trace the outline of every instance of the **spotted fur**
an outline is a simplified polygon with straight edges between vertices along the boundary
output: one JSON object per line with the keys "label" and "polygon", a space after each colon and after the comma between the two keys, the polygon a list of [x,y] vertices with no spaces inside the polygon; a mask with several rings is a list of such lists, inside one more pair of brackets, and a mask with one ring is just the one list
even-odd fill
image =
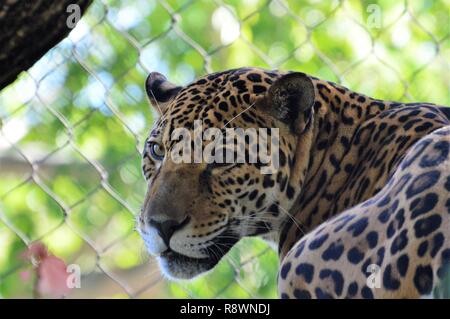
{"label": "spotted fur", "polygon": [[[280,257],[279,291],[282,298],[403,298],[427,296],[437,287],[450,261],[450,113],[447,108],[425,103],[401,103],[378,100],[359,94],[337,84],[296,72],[269,71],[256,68],[242,68],[208,75],[185,87],[170,84],[161,74],[151,73],[146,84],[149,98],[160,114],[147,142],[143,154],[143,171],[149,185],[138,228],[151,251],[156,251],[163,271],[171,278],[191,278],[212,268],[241,237],[260,236],[278,244]],[[184,127],[192,131],[195,119],[201,119],[205,127],[280,128],[280,169],[273,175],[261,175],[259,163],[231,164],[174,164],[167,155],[174,145],[170,138],[175,128]],[[381,279],[380,288],[373,288],[367,281],[371,274],[367,267],[375,267]],[[157,150],[163,154],[162,159],[154,154]]]}

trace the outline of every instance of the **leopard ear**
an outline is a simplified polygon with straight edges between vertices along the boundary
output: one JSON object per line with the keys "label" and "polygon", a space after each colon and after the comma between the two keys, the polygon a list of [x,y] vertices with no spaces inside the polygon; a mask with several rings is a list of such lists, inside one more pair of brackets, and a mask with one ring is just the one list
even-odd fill
{"label": "leopard ear", "polygon": [[309,112],[308,111],[313,107],[315,99],[315,90],[311,78],[305,74],[300,72],[295,72],[284,75],[276,80],[271,86],[267,92],[264,100],[267,111],[276,118],[294,128],[297,120],[300,114]]}
{"label": "leopard ear", "polygon": [[157,72],[151,72],[147,78],[145,85],[147,95],[150,101],[154,108],[156,108],[159,114],[164,113],[169,103],[179,92],[183,88],[180,86],[178,86],[168,81],[165,76]]}

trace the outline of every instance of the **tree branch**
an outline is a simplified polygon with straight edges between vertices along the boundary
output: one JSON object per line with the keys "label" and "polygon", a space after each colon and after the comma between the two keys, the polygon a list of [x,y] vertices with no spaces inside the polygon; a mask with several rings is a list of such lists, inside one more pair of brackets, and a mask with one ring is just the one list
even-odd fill
{"label": "tree branch", "polygon": [[71,4],[76,4],[80,7],[82,15],[92,1],[92,0],[6,0],[0,1],[0,90],[15,80],[20,72],[28,69],[48,51],[63,39],[71,30],[67,24],[67,19],[74,12],[67,12],[67,7]]}

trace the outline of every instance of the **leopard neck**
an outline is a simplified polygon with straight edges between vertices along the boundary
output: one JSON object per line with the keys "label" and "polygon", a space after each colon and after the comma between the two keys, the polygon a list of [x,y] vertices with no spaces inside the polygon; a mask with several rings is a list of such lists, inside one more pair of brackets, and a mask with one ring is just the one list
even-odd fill
{"label": "leopard neck", "polygon": [[[280,257],[283,257],[300,238],[321,223],[345,209],[358,203],[353,201],[345,202],[342,206],[334,205],[335,196],[347,181],[346,167],[342,167],[344,157],[349,149],[351,141],[361,124],[382,111],[385,107],[386,103],[351,91],[334,83],[313,78],[316,94],[312,121],[310,129],[305,131],[305,136],[299,136],[297,147],[304,154],[306,149],[309,156],[299,160],[305,163],[301,175],[294,171],[293,175],[298,175],[294,180],[299,189],[299,193],[294,204],[289,212],[292,218],[286,218],[280,229],[278,242]],[[360,200],[364,199],[361,195]]]}

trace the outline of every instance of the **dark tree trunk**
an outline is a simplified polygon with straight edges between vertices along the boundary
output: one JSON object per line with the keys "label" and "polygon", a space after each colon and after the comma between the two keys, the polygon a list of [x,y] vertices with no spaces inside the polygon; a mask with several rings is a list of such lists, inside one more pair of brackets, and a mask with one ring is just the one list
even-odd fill
{"label": "dark tree trunk", "polygon": [[92,0],[0,0],[0,90],[15,80],[20,72],[28,69],[48,51],[64,38],[71,30],[66,21],[74,21],[68,17],[74,13],[66,8],[71,4],[75,4],[79,6],[82,15]]}

